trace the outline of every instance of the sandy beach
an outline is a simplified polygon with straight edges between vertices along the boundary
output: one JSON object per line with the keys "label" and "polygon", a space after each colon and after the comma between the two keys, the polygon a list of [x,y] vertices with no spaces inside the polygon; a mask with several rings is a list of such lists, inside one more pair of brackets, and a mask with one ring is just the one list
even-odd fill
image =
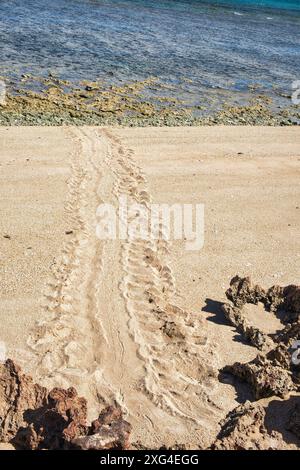
{"label": "sandy beach", "polygon": [[[216,127],[165,128],[21,127],[0,127],[0,250],[1,316],[0,339],[5,345],[7,354],[38,382],[50,388],[73,386],[88,399],[90,419],[94,419],[105,404],[118,403],[133,427],[132,441],[136,447],[184,446],[192,448],[210,446],[220,429],[219,423],[235,407],[250,397],[249,387],[236,381],[221,381],[219,374],[221,368],[236,361],[246,362],[255,358],[258,350],[245,342],[224,317],[219,305],[226,300],[225,293],[233,276],[251,276],[254,282],[264,286],[298,284],[300,255],[299,226],[300,200],[300,132],[296,127]],[[96,236],[97,208],[102,202],[116,205],[118,197],[125,193],[132,203],[204,204],[205,216],[204,246],[201,250],[187,251],[184,240],[153,242],[141,240],[101,240]],[[249,317],[261,330],[271,334],[280,328],[280,321],[249,307]]]}

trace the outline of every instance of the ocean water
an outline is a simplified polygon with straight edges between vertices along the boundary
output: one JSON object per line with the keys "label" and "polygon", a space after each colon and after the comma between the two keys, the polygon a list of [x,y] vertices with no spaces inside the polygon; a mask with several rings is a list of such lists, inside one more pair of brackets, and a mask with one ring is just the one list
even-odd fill
{"label": "ocean water", "polygon": [[0,0],[0,75],[16,78],[25,73],[32,73],[36,75],[47,75],[49,71],[69,80],[96,79],[108,79],[112,81],[122,81],[143,80],[151,76],[157,77],[163,82],[173,86],[177,93],[200,100],[216,90],[240,97],[252,86],[259,86],[262,91],[290,94],[292,81],[300,79],[300,0],[139,0]]}

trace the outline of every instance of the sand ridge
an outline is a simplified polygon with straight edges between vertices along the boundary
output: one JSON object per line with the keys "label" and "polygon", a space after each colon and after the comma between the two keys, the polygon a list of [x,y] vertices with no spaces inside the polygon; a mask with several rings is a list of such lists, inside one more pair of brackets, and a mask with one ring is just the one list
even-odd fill
{"label": "sand ridge", "polygon": [[[170,422],[170,428],[177,424],[181,433],[174,438],[172,444],[180,439],[182,432],[187,435],[203,425],[208,425],[208,418],[214,410],[214,405],[210,404],[209,393],[213,386],[205,365],[206,350],[209,346],[203,325],[200,319],[172,303],[175,285],[171,270],[166,261],[169,251],[168,243],[163,240],[155,242],[142,240],[116,241],[100,241],[96,235],[96,213],[98,204],[105,200],[114,199],[120,194],[127,194],[131,201],[144,204],[146,208],[150,201],[146,181],[131,154],[109,131],[99,131],[85,128],[72,130],[68,136],[76,141],[76,150],[73,156],[72,175],[68,183],[69,197],[66,206],[74,233],[73,239],[64,246],[47,296],[48,304],[46,318],[28,340],[28,346],[37,354],[36,375],[41,383],[48,386],[60,385],[65,387],[72,383],[93,402],[96,411],[98,404],[119,403],[136,427],[139,440],[148,422],[149,444],[157,445],[157,440],[168,439],[167,435],[161,436],[159,429],[162,420]],[[176,326],[181,333],[172,337],[163,330],[170,323]],[[117,287],[123,300],[115,301]],[[106,182],[102,184],[104,172]],[[125,350],[128,357],[124,361]]]}

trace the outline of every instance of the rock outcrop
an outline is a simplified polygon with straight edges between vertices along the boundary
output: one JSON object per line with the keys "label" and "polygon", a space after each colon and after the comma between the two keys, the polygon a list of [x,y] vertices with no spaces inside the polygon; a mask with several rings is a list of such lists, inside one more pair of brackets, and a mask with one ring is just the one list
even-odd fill
{"label": "rock outcrop", "polygon": [[266,291],[258,285],[253,285],[251,281],[250,277],[241,278],[237,275],[231,280],[229,289],[225,292],[228,299],[232,302],[234,306],[240,308],[247,303],[256,304],[261,301],[262,303],[266,296]]}
{"label": "rock outcrop", "polygon": [[300,287],[295,285],[289,285],[284,287],[275,285],[266,290],[256,284],[252,284],[250,277],[243,278],[239,276],[236,276],[231,280],[229,289],[226,291],[226,295],[229,301],[231,301],[234,306],[241,310],[245,304],[257,304],[262,301],[267,311],[276,313],[282,310],[285,314],[283,319],[285,323],[289,323],[298,322],[300,318]]}
{"label": "rock outcrop", "polygon": [[12,443],[18,449],[48,449],[52,450],[65,449],[128,449],[131,427],[129,423],[123,419],[122,411],[118,406],[105,408],[100,414],[98,419],[93,422],[89,427],[87,423],[87,403],[84,397],[79,397],[74,387],[67,389],[55,388],[49,392],[46,388],[34,383],[32,378],[22,373],[21,369],[11,360],[7,360],[4,364],[0,364],[0,442]]}
{"label": "rock outcrop", "polygon": [[35,449],[43,448],[50,449],[66,449],[72,447],[72,440],[80,436],[87,434],[88,430],[87,421],[87,404],[85,399],[78,396],[75,388],[63,389],[55,388],[48,393],[46,403],[42,407],[38,407],[34,409],[27,409],[23,416],[26,421],[25,425],[19,428],[12,442],[19,448],[28,449],[26,448]]}
{"label": "rock outcrop", "polygon": [[[256,403],[247,402],[234,409],[221,424],[221,430],[211,449],[236,450],[263,450],[299,448],[300,438],[300,366],[297,361],[293,360],[293,349],[300,339],[300,287],[293,284],[285,287],[277,286],[266,289],[252,283],[249,277],[243,278],[236,276],[230,281],[230,287],[226,293],[229,303],[223,304],[222,309],[225,316],[247,342],[258,349],[258,353],[255,359],[247,363],[236,362],[223,368],[221,373],[229,373],[246,382],[251,386]],[[273,334],[268,334],[263,332],[249,321],[244,309],[245,304],[257,304],[263,303],[265,310],[279,316],[283,324],[281,330]],[[276,430],[266,424],[274,421],[274,415],[285,421]],[[271,402],[276,402],[276,410],[271,421],[268,416]],[[287,432],[292,433],[285,441],[284,436]],[[297,392],[291,401],[290,392]],[[280,400],[275,397],[286,398],[288,400]],[[288,408],[289,417],[285,416]]]}
{"label": "rock outcrop", "polygon": [[291,391],[295,391],[297,388],[292,380],[290,371],[285,369],[280,366],[276,365],[265,357],[259,354],[253,361],[244,364],[237,362],[232,365],[223,367],[223,371],[229,373],[250,384],[254,393],[255,399],[266,398],[275,395],[283,398],[287,396]]}
{"label": "rock outcrop", "polygon": [[124,450],[129,449],[130,445],[129,439],[131,430],[131,425],[123,419],[121,409],[118,407],[108,407],[100,414],[97,420],[93,421],[89,433],[89,435],[73,439],[72,444],[83,450],[112,449],[122,449]]}
{"label": "rock outcrop", "polygon": [[[284,425],[284,429],[280,431],[269,429],[268,423],[268,407],[270,403],[262,401],[252,403],[248,401],[234,409],[221,424],[221,430],[216,440],[211,448],[214,450],[285,450],[298,448],[297,442],[299,427],[299,405],[296,405],[297,410]],[[283,437],[285,430],[289,430],[295,434],[296,439],[288,439],[287,443]],[[283,408],[286,402],[281,402]]]}
{"label": "rock outcrop", "polygon": [[269,336],[262,332],[257,328],[250,324],[246,317],[243,314],[240,308],[233,306],[229,304],[223,304],[222,309],[226,317],[231,324],[235,326],[238,332],[241,333],[244,338],[260,350],[269,350],[274,344],[273,340]]}
{"label": "rock outcrop", "polygon": [[[284,287],[274,286],[267,290],[252,283],[249,277],[243,278],[236,276],[230,281],[230,288],[226,291],[227,298],[232,302],[223,304],[222,309],[226,317],[242,336],[247,341],[261,351],[253,361],[245,364],[237,362],[224,368],[223,372],[230,373],[247,382],[251,385],[256,399],[272,396],[284,397],[292,391],[300,391],[300,366],[292,362],[292,352],[291,348],[295,342],[300,340],[300,287],[293,285]],[[243,310],[244,305],[248,303],[256,304],[261,301],[267,310],[277,315],[281,314],[283,325],[282,330],[271,335],[262,332],[248,321]]]}
{"label": "rock outcrop", "polygon": [[278,449],[282,448],[282,443],[279,435],[275,434],[276,433],[269,435],[264,425],[265,414],[265,410],[263,406],[247,402],[244,404],[239,406],[233,410],[221,424],[221,430],[215,443],[213,444],[212,449],[217,450],[265,450]]}

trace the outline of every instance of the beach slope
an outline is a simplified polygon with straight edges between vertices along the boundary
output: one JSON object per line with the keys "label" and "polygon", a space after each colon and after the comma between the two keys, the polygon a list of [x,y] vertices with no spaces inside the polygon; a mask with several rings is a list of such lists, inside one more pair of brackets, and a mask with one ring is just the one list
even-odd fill
{"label": "beach slope", "polygon": [[[299,128],[241,127],[161,128],[11,128],[1,127],[0,132],[0,163],[1,167],[0,204],[0,290],[1,347],[39,382],[49,387],[74,385],[89,401],[92,419],[106,403],[119,402],[133,426],[133,443],[150,447],[185,445],[193,448],[209,445],[218,433],[220,420],[239,403],[250,396],[246,386],[219,382],[219,369],[238,360],[244,362],[256,357],[256,349],[245,343],[225,320],[220,308],[231,278],[237,273],[265,286],[299,283],[300,137]],[[119,197],[125,195],[129,204],[140,204],[148,210],[152,203],[204,204],[204,246],[199,250],[187,250],[185,240],[101,240],[96,235],[98,206],[104,203],[117,207]],[[280,322],[248,312],[263,331],[272,332],[280,327]]]}

